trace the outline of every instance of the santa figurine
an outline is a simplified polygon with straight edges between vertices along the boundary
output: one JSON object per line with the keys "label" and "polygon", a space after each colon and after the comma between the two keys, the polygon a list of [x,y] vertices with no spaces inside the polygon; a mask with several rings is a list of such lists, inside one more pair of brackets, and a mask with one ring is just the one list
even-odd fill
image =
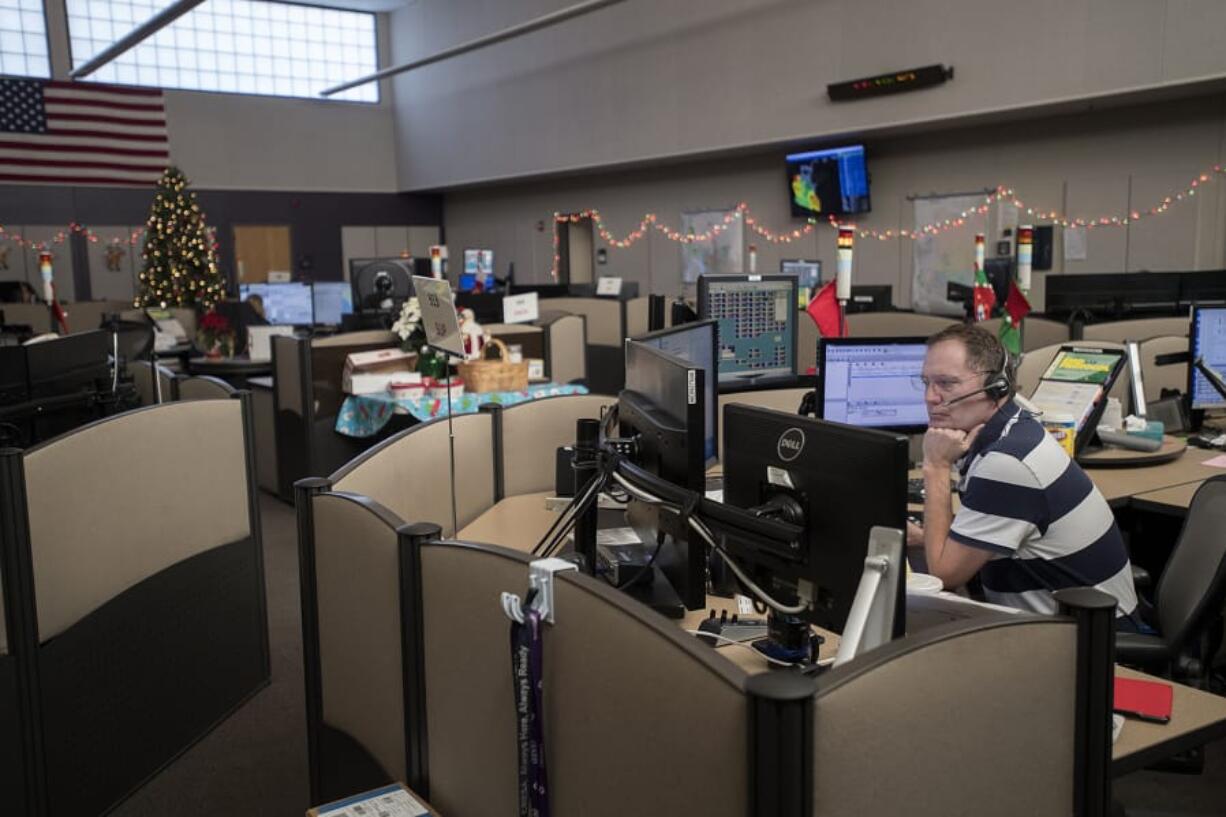
{"label": "santa figurine", "polygon": [[464,357],[466,361],[476,360],[482,357],[485,345],[488,339],[488,335],[475,318],[474,312],[469,308],[462,308],[459,314],[459,327],[465,353]]}

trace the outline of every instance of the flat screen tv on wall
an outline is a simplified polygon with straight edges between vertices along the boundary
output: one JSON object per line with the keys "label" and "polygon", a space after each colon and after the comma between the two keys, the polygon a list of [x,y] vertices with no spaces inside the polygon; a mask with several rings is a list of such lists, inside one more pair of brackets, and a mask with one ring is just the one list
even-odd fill
{"label": "flat screen tv on wall", "polygon": [[786,157],[789,193],[793,217],[805,217],[865,213],[871,210],[868,176],[863,145],[846,146],[791,154]]}

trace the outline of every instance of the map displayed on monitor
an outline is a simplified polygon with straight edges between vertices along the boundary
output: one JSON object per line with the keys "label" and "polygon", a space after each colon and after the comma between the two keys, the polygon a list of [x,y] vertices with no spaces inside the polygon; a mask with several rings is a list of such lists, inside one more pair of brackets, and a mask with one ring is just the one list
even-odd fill
{"label": "map displayed on monitor", "polygon": [[721,281],[716,277],[707,279],[705,302],[701,305],[703,317],[716,319],[718,327],[719,379],[721,383],[744,381],[751,382],[760,377],[791,376],[796,371],[793,357],[796,308],[792,280],[747,280],[738,276],[735,280]]}

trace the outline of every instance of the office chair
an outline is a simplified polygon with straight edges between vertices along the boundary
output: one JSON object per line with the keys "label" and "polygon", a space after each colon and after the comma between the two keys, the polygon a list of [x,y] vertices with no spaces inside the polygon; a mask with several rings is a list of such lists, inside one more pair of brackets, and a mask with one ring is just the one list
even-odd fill
{"label": "office chair", "polygon": [[1118,633],[1116,638],[1117,660],[1201,688],[1206,688],[1210,673],[1209,665],[1222,639],[1221,610],[1226,587],[1226,538],[1220,532],[1226,528],[1226,475],[1210,478],[1198,489],[1192,500],[1184,526],[1156,589],[1150,624],[1157,630],[1157,634]]}

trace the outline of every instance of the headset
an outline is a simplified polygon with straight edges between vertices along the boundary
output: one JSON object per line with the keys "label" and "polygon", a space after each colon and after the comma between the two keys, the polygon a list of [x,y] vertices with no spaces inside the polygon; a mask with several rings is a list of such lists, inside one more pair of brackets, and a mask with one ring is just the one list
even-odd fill
{"label": "headset", "polygon": [[1010,353],[1001,343],[1001,361],[996,369],[988,374],[983,387],[950,400],[944,401],[939,405],[943,408],[953,405],[981,394],[987,395],[990,399],[995,400],[1010,396],[1015,392],[1014,373]]}

